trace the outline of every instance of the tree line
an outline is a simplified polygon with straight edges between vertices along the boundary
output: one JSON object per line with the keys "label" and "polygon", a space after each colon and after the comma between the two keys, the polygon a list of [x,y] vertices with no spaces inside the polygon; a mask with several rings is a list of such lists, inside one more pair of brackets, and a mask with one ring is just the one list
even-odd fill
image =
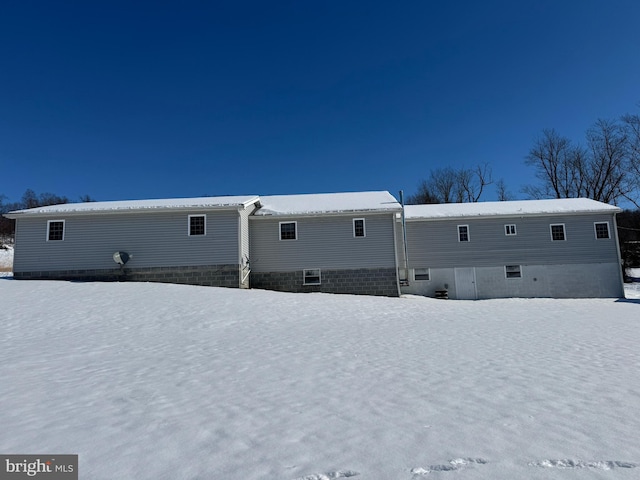
{"label": "tree line", "polygon": [[[525,164],[534,170],[537,182],[524,186],[520,192],[530,199],[559,198],[588,198],[608,204],[634,206],[618,215],[618,232],[623,260],[626,266],[640,266],[640,114],[625,114],[614,120],[598,119],[585,133],[584,142],[575,142],[553,129],[544,129],[534,141],[524,159]],[[480,201],[488,186],[494,184],[498,201],[511,200],[515,198],[501,178],[494,183],[490,164],[483,164],[470,168],[458,168],[448,167],[432,169],[426,178],[421,180],[415,193],[407,197],[407,204],[459,203]]]}
{"label": "tree line", "polygon": [[627,114],[616,120],[599,120],[587,130],[584,144],[576,143],[561,135],[554,129],[547,129],[538,137],[525,160],[526,164],[533,167],[539,180],[538,184],[525,187],[525,192],[532,198],[573,198],[582,197],[617,205],[626,201],[640,209],[640,115]]}
{"label": "tree line", "polygon": [[[615,120],[598,119],[586,132],[584,143],[575,142],[553,129],[544,129],[536,139],[524,159],[525,164],[533,168],[538,182],[524,186],[521,193],[531,199],[554,198],[574,198],[583,197],[615,205],[627,203],[640,209],[640,114],[626,114]],[[493,182],[491,165],[484,163],[471,168],[456,168],[449,166],[431,170],[426,178],[421,180],[415,193],[407,197],[407,204],[452,203],[478,202],[491,184],[495,184],[495,192],[499,201],[514,200],[514,195],[508,190],[503,178]]]}

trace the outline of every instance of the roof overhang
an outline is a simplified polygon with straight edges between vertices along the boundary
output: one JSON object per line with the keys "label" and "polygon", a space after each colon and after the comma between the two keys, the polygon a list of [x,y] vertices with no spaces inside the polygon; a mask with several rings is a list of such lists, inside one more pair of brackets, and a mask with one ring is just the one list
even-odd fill
{"label": "roof overhang", "polygon": [[405,207],[405,217],[407,222],[428,221],[466,221],[479,219],[502,218],[506,219],[511,218],[553,217],[579,215],[615,215],[623,210],[618,207],[587,199],[556,199],[554,200],[532,200],[501,202],[485,202],[458,204],[410,205]]}
{"label": "roof overhang", "polygon": [[331,216],[347,216],[377,214],[391,214],[403,211],[402,207],[388,191],[370,191],[368,192],[347,192],[312,194],[275,195],[267,196],[261,196],[262,207],[254,213],[253,218],[289,218]]}
{"label": "roof overhang", "polygon": [[241,196],[237,197],[211,197],[126,201],[102,202],[93,202],[70,204],[62,204],[8,212],[4,216],[9,219],[70,216],[105,215],[120,215],[146,213],[159,213],[189,211],[217,211],[242,210],[259,203],[259,196]]}
{"label": "roof overhang", "polygon": [[250,216],[250,220],[267,220],[282,219],[299,218],[303,217],[307,218],[320,217],[335,217],[346,216],[353,217],[359,215],[394,215],[401,212],[401,208],[396,209],[389,209],[379,210],[375,209],[367,210],[349,210],[329,212],[299,212],[293,213],[271,214],[254,215]]}

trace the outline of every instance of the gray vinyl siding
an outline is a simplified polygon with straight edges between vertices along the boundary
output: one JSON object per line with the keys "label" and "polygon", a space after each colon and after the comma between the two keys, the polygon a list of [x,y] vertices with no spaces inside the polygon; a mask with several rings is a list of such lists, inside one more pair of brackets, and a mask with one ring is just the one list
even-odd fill
{"label": "gray vinyl siding", "polygon": [[[395,267],[394,232],[393,226],[394,218],[391,214],[375,215],[354,214],[353,216],[304,217],[288,218],[279,217],[261,218],[252,217],[250,222],[251,266],[253,272],[283,272],[299,270],[307,268],[344,269]],[[280,221],[297,221],[297,240],[280,240],[279,225]],[[365,218],[366,237],[355,238],[353,234],[353,218]]]}
{"label": "gray vinyl siding", "polygon": [[[407,231],[408,255],[411,268],[422,267],[440,268],[473,266],[478,267],[502,265],[527,265],[577,264],[618,262],[618,256],[614,228],[613,216],[608,214],[509,218],[493,218],[427,221],[407,221]],[[595,239],[594,222],[609,222],[610,239]],[[550,224],[564,224],[566,241],[551,241]],[[458,242],[458,225],[469,225],[470,242]],[[504,224],[516,224],[517,236],[506,236]]]}
{"label": "gray vinyl siding", "polygon": [[[20,218],[17,222],[16,245],[14,263],[14,272],[95,269],[107,269],[117,267],[112,258],[113,252],[124,251],[132,255],[126,267],[139,268],[170,266],[180,266],[238,264],[238,211],[199,211],[130,213],[122,214],[66,215],[43,218]],[[188,236],[188,218],[189,214],[206,214],[206,236]],[[64,241],[46,241],[48,220],[65,220]]]}

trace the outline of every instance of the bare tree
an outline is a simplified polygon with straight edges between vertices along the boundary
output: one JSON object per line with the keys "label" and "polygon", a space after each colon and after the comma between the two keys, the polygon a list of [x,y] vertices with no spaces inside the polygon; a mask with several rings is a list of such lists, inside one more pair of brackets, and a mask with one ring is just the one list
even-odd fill
{"label": "bare tree", "polygon": [[11,242],[12,237],[15,230],[15,221],[7,218],[1,215],[15,209],[16,205],[9,203],[4,203],[7,198],[4,194],[0,194],[0,249],[4,245]]}
{"label": "bare tree", "polygon": [[63,196],[59,196],[51,193],[43,193],[38,195],[31,189],[27,189],[22,197],[21,208],[26,209],[52,205],[69,203],[69,199]]}
{"label": "bare tree", "polygon": [[39,203],[38,198],[35,192],[31,189],[27,189],[23,195],[21,199],[21,208],[27,209],[30,208],[34,208],[40,206]]}
{"label": "bare tree", "polygon": [[626,198],[631,201],[636,207],[640,208],[640,120],[640,115],[636,114],[627,114],[622,117],[628,140],[629,169],[631,174],[630,181],[634,189],[634,196],[630,195]]}
{"label": "bare tree", "polygon": [[473,168],[467,168],[455,169],[451,167],[447,167],[431,170],[428,179],[420,182],[417,193],[408,197],[407,203],[412,204],[478,202],[486,187],[493,182],[490,165],[484,164]]}
{"label": "bare tree", "polygon": [[431,170],[428,182],[434,193],[440,201],[439,203],[452,203],[461,198],[461,194],[458,187],[458,174],[453,168],[449,167],[448,167]]}
{"label": "bare tree", "polygon": [[416,193],[407,197],[406,202],[408,204],[434,204],[441,203],[438,197],[430,190],[430,186],[426,180],[422,180],[419,185]]}
{"label": "bare tree", "polygon": [[561,136],[553,129],[545,129],[535,142],[526,158],[525,163],[536,168],[536,176],[543,183],[539,185],[532,185],[525,187],[525,193],[534,198],[546,198],[550,197],[561,198],[568,198],[580,196],[582,187],[582,180],[585,169],[585,153],[582,148],[573,146],[568,138]]}
{"label": "bare tree", "polygon": [[2,216],[2,214],[14,210],[18,210],[65,203],[69,202],[68,197],[60,196],[50,193],[43,193],[39,195],[35,193],[32,189],[27,189],[23,195],[20,202],[2,203],[6,196],[0,194],[0,237],[11,238],[15,232],[15,221]]}
{"label": "bare tree", "polygon": [[497,197],[498,201],[509,201],[514,199],[513,195],[508,190],[505,181],[501,177],[496,183],[496,189]]}
{"label": "bare tree", "polygon": [[598,120],[595,125],[587,131],[587,141],[590,152],[590,156],[585,174],[587,195],[590,198],[607,203],[616,203],[620,197],[625,197],[633,191],[633,185],[629,181],[629,170],[628,141],[627,132],[619,123],[605,120]]}
{"label": "bare tree", "polygon": [[482,165],[479,165],[473,169],[462,169],[458,171],[458,185],[463,197],[462,202],[478,202],[486,186],[493,183],[491,167],[486,163]]}
{"label": "bare tree", "polygon": [[[616,204],[623,198],[638,204],[633,198],[637,196],[640,183],[637,170],[634,174],[634,168],[640,165],[634,159],[640,157],[634,153],[634,127],[640,132],[640,118],[636,125],[634,116],[627,116],[622,125],[619,121],[599,120],[586,132],[587,147],[574,146],[568,138],[560,136],[555,130],[544,130],[527,155],[525,163],[536,168],[536,175],[541,182],[535,185],[528,185],[524,190],[531,198],[568,198],[585,197],[606,203]],[[640,140],[638,140],[636,151],[640,151]]]}
{"label": "bare tree", "polygon": [[636,114],[627,114],[622,117],[629,141],[630,156],[634,162],[634,166],[637,172],[640,173],[640,115]]}

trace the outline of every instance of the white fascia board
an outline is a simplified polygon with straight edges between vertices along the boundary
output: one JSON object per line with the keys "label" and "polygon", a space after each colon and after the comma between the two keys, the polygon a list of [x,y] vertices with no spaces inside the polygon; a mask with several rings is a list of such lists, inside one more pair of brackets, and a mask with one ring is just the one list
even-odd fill
{"label": "white fascia board", "polygon": [[546,213],[531,213],[509,214],[468,215],[433,217],[408,217],[404,220],[408,223],[413,222],[427,222],[450,221],[468,221],[494,219],[520,219],[525,218],[558,217],[566,217],[584,215],[592,215],[596,214],[605,215],[614,215],[622,211],[622,209],[616,210],[605,210],[583,211],[550,212]]}
{"label": "white fascia board", "polygon": [[390,209],[380,210],[355,210],[351,211],[329,212],[297,213],[258,215],[252,215],[248,218],[251,220],[273,220],[278,219],[281,221],[290,219],[301,218],[335,217],[353,217],[357,216],[366,218],[366,216],[373,215],[394,215],[402,211],[402,208],[395,210]]}
{"label": "white fascia board", "polygon": [[239,211],[247,208],[259,201],[257,196],[244,202],[224,205],[208,205],[204,204],[161,206],[136,206],[117,208],[84,208],[76,210],[70,209],[65,209],[62,205],[76,205],[74,204],[62,204],[60,209],[46,209],[46,207],[24,210],[20,210],[9,212],[3,215],[7,218],[11,219],[28,218],[49,218],[59,216],[83,216],[123,214],[158,213],[174,212],[197,211],[207,212],[222,211]]}

